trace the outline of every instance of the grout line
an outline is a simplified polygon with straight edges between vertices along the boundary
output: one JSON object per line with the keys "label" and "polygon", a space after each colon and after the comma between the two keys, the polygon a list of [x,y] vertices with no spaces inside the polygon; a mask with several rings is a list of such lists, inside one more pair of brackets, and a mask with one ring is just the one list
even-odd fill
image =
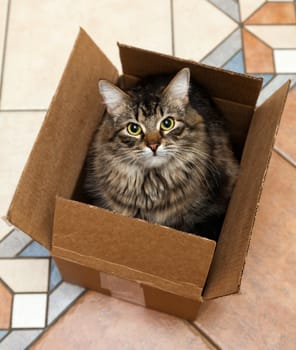
{"label": "grout line", "polygon": [[1,338],[0,343],[1,346],[1,343],[5,338],[9,336],[12,331],[10,330],[12,329],[3,329],[5,330],[9,331],[8,332],[5,336]]}
{"label": "grout line", "polygon": [[240,24],[241,20],[240,22],[240,12],[239,14],[239,18],[238,20],[234,18],[229,14],[213,2],[210,0],[207,1],[218,10],[228,17],[230,19],[235,22],[235,23]]}
{"label": "grout line", "polygon": [[36,258],[34,257],[24,256],[20,256],[21,253],[33,243],[31,242],[35,242],[34,241],[30,236],[31,240],[15,255],[15,257],[20,258]]}
{"label": "grout line", "polygon": [[192,321],[184,321],[191,329],[192,327],[192,331],[198,333],[199,335],[205,343],[207,345],[217,350],[222,350],[220,346],[207,334],[202,330]]}
{"label": "grout line", "polygon": [[28,349],[36,342],[46,333],[54,326],[54,324],[58,322],[62,316],[64,316],[69,309],[89,290],[85,289],[78,297],[67,306],[67,308],[62,311],[51,324],[46,326],[40,334],[31,342],[27,348]]}
{"label": "grout line", "polygon": [[281,150],[277,147],[275,145],[274,150],[278,155],[279,155],[291,165],[296,168],[296,161],[290,156],[285,152]]}
{"label": "grout line", "polygon": [[171,41],[172,51],[172,55],[175,56],[175,42],[174,21],[174,8],[173,1],[175,0],[170,0],[170,9],[171,25]]}
{"label": "grout line", "polygon": [[209,56],[214,53],[215,50],[219,49],[221,45],[225,43],[231,36],[232,35],[238,30],[240,30],[240,27],[237,27],[228,35],[219,43],[212,49],[203,57],[198,61],[201,63]]}
{"label": "grout line", "polygon": [[[242,20],[241,22],[244,26],[248,20],[256,13],[263,8],[268,1],[266,0],[259,6],[259,7],[254,10],[253,11],[252,13],[248,15],[249,16],[245,18],[243,22]],[[242,15],[240,18],[242,19]],[[241,12],[240,13],[241,15]]]}
{"label": "grout line", "polygon": [[48,320],[49,304],[50,288],[51,272],[52,261],[52,257],[50,257],[49,260],[48,275],[48,279],[47,283],[48,283],[47,287],[47,291],[46,308],[45,325],[46,328],[48,325]]}
{"label": "grout line", "polygon": [[0,244],[6,240],[12,233],[14,230],[14,228],[11,228],[10,232],[9,230],[8,233],[0,240]]}
{"label": "grout line", "polygon": [[[240,49],[237,50],[239,51],[237,51],[225,62],[221,68],[226,69],[224,68],[237,54],[241,51],[243,51],[241,47]],[[244,68],[244,73],[245,71],[245,66]]]}
{"label": "grout line", "polygon": [[4,71],[6,56],[7,47],[8,31],[10,14],[11,0],[8,0],[7,7],[6,18],[5,29],[4,40],[2,58],[2,62],[0,75],[0,107],[1,105],[3,85],[4,75]]}

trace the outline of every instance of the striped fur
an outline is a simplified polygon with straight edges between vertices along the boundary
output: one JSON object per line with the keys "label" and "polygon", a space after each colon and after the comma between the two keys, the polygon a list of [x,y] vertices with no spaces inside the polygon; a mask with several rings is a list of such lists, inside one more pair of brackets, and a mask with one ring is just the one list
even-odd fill
{"label": "striped fur", "polygon": [[[182,69],[171,81],[169,76],[155,76],[144,80],[135,87],[125,92],[106,82],[100,83],[100,90],[106,104],[107,112],[95,136],[90,152],[88,165],[87,188],[93,199],[94,204],[125,215],[140,218],[148,221],[216,239],[238,172],[238,164],[233,155],[223,120],[204,91],[192,80],[189,87],[189,69]],[[129,135],[127,125],[132,122],[138,124],[142,129],[142,134],[135,136]],[[168,131],[161,130],[161,121],[171,116],[174,121],[174,128]],[[159,148],[153,152],[152,145]]]}

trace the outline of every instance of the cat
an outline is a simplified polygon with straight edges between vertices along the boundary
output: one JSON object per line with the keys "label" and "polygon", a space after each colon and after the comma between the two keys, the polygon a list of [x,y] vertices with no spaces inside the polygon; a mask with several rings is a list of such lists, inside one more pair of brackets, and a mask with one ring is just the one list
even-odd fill
{"label": "cat", "polygon": [[151,76],[141,81],[134,87],[125,91],[105,80],[99,80],[99,90],[106,107],[106,113],[95,135],[89,154],[87,181],[87,187],[94,205],[129,216],[217,240],[225,212],[237,177],[239,166],[233,153],[224,120],[203,88],[191,79],[189,68],[183,68],[175,76],[167,75]]}

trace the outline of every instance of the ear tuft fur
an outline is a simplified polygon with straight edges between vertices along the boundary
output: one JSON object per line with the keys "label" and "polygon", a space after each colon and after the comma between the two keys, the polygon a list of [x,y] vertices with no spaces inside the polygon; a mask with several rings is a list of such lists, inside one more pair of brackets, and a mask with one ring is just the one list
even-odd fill
{"label": "ear tuft fur", "polygon": [[102,97],[107,108],[108,113],[112,114],[116,114],[120,108],[126,101],[128,97],[128,95],[119,88],[113,84],[105,80],[100,80],[98,85],[99,87],[99,91]]}
{"label": "ear tuft fur", "polygon": [[189,68],[184,68],[180,70],[170,82],[164,91],[165,96],[169,97],[169,98],[174,100],[178,100],[185,104],[186,103],[188,103],[188,97],[190,82],[190,72]]}

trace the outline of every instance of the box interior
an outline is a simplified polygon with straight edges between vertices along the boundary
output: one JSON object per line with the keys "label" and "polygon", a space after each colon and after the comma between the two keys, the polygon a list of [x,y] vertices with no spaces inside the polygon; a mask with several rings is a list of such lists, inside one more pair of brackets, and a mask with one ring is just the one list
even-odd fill
{"label": "box interior", "polygon": [[[104,107],[98,93],[97,83],[99,79],[105,79],[117,83],[119,76],[117,70],[83,30],[81,29],[66,68],[21,178],[7,215],[10,222],[47,247],[51,248],[54,217],[56,211],[54,253],[67,259],[80,259],[81,263],[96,268],[105,263],[105,268],[111,270],[116,264],[119,274],[141,280],[150,275],[150,282],[154,277],[155,285],[164,287],[163,283],[169,282],[164,290],[177,292],[181,295],[200,287],[205,278],[198,266],[190,266],[201,264],[196,254],[199,244],[205,248],[207,257],[211,256],[214,242],[176,231],[169,239],[168,233],[174,230],[154,225],[155,236],[151,237],[150,224],[131,218],[123,218],[99,209],[69,199],[78,198],[79,182],[89,146],[96,128],[104,112]],[[175,73],[183,67],[189,67],[193,78],[207,89],[227,119],[236,153],[241,160],[240,176],[229,206],[210,272],[206,289],[204,294],[207,299],[237,291],[239,285],[256,210],[276,131],[287,93],[288,85],[284,86],[261,107],[254,113],[256,101],[262,84],[262,80],[235,73],[156,53],[123,45],[119,45],[125,82],[152,74],[163,73]],[[185,244],[191,253],[185,257],[175,248],[175,252],[187,261],[182,268],[181,260],[173,269],[173,258],[169,253],[158,271],[152,269],[153,265],[147,251],[147,240],[156,241],[166,237],[172,246],[177,242]],[[80,227],[81,231],[75,230],[78,212],[91,216],[88,222],[93,229],[109,222],[108,230],[113,234],[106,238],[102,230],[102,238],[94,238],[96,250],[92,252],[92,246],[81,232],[87,232],[91,239],[92,231],[85,227]],[[142,258],[147,253],[147,265],[143,266],[135,248],[140,244],[134,226],[140,230]],[[119,238],[112,225],[122,224],[122,219],[125,223],[127,236]],[[103,218],[95,227],[91,225],[98,210]],[[120,252],[120,245],[128,241],[127,256]],[[106,249],[100,251],[100,247],[109,247],[111,254],[104,256]],[[172,266],[168,271],[160,271],[162,266]],[[159,259],[168,252],[158,250]],[[73,221],[67,219],[73,209]],[[118,260],[110,261],[113,253]],[[197,274],[193,281],[190,274]],[[87,220],[80,220],[82,226]],[[117,267],[126,264],[124,269]],[[190,248],[191,243],[196,250]],[[71,232],[66,227],[72,227]],[[113,238],[113,243],[107,240]],[[205,265],[203,271],[208,271]],[[151,277],[156,272],[158,276]],[[127,262],[129,256],[132,260]]]}

